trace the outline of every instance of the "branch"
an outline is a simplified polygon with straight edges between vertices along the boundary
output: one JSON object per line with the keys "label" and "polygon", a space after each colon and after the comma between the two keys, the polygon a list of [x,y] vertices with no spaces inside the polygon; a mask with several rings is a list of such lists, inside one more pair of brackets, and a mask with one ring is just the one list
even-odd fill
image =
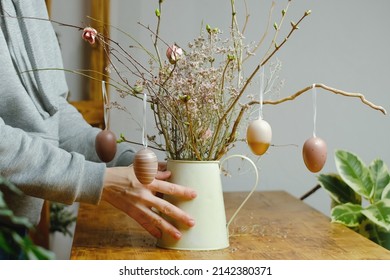
{"label": "branch", "polygon": [[[335,94],[339,94],[348,97],[352,97],[359,98],[362,102],[363,103],[367,105],[373,109],[380,111],[385,115],[387,114],[386,110],[381,106],[376,105],[366,99],[364,95],[360,93],[354,93],[348,92],[327,86],[323,84],[314,84],[314,87],[321,88],[334,93]],[[263,102],[263,104],[276,105],[284,102],[293,100],[302,94],[308,91],[313,88],[313,84],[302,89],[294,94],[284,98],[277,100],[267,100]],[[247,105],[259,104],[259,101],[252,101],[251,104],[247,103],[249,104]]]}
{"label": "branch", "polygon": [[[283,103],[287,101],[291,101],[295,99],[304,93],[310,90],[314,87],[316,87],[324,89],[335,94],[339,94],[348,97],[352,97],[359,98],[363,103],[367,105],[373,109],[380,111],[385,115],[387,114],[386,110],[381,106],[376,105],[366,99],[363,94],[359,93],[354,93],[348,92],[330,87],[323,84],[315,84],[306,87],[291,95],[287,97],[277,100],[267,100],[263,101],[263,104],[275,105]],[[230,144],[234,142],[235,138],[236,132],[242,119],[244,113],[249,107],[253,105],[260,104],[260,102],[256,100],[253,100],[242,106],[240,111],[233,125],[232,130],[230,134],[229,140],[226,142],[225,147],[229,146]]]}

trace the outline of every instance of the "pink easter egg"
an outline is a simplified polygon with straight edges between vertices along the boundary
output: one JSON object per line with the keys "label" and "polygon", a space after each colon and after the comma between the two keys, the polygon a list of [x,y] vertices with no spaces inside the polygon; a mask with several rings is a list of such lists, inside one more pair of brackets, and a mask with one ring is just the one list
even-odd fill
{"label": "pink easter egg", "polygon": [[325,141],[318,137],[311,137],[305,141],[302,151],[304,162],[309,171],[313,172],[314,173],[319,172],[323,167],[326,161],[327,157],[327,146]]}

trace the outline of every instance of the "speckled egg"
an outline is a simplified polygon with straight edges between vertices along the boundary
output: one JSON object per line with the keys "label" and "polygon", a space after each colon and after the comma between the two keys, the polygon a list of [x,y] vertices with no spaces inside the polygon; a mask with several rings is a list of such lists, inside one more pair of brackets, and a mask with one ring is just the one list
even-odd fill
{"label": "speckled egg", "polygon": [[147,185],[151,183],[154,179],[157,173],[158,169],[158,161],[157,157],[154,152],[149,149],[145,148],[137,152],[134,159],[133,166],[135,175],[140,182],[145,185]]}
{"label": "speckled egg", "polygon": [[251,122],[248,127],[246,136],[247,140],[247,143],[251,150],[255,155],[263,155],[268,149],[271,143],[272,137],[272,131],[271,127],[267,121],[260,119]]}
{"label": "speckled egg", "polygon": [[302,152],[304,162],[309,171],[313,172],[314,173],[319,172],[323,167],[326,161],[327,157],[327,146],[325,141],[318,137],[312,137],[308,139],[304,143],[303,147]]}
{"label": "speckled egg", "polygon": [[111,131],[107,129],[100,131],[97,135],[95,139],[95,149],[98,156],[103,162],[110,162],[114,157],[116,153],[117,147],[117,142],[115,134]]}

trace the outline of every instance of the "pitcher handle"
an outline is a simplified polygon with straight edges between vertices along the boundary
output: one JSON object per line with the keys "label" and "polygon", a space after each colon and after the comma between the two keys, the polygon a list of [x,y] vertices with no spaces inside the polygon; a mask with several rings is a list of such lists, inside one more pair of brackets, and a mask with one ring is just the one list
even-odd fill
{"label": "pitcher handle", "polygon": [[231,223],[247,201],[256,189],[258,184],[259,178],[258,170],[257,167],[251,159],[245,156],[236,154],[238,155],[233,155],[229,156],[222,160],[221,159],[221,164],[220,169],[222,169],[223,165],[223,163],[229,159],[238,157],[248,161],[253,167],[255,171],[256,177],[255,183],[251,190],[244,200],[237,209],[231,217],[227,223],[227,227],[228,229]]}

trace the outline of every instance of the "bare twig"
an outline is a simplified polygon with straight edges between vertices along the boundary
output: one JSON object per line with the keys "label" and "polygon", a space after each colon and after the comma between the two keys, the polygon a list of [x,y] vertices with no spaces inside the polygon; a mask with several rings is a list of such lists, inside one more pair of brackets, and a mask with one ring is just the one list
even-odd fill
{"label": "bare twig", "polygon": [[[323,84],[314,84],[314,86],[318,88],[322,88],[330,92],[348,97],[352,97],[359,98],[363,103],[367,105],[373,109],[381,111],[382,113],[386,115],[387,113],[385,109],[381,106],[376,105],[366,99],[364,95],[360,93],[356,93],[348,92],[327,86]],[[284,102],[293,100],[305,92],[306,92],[313,88],[313,84],[300,90],[294,94],[284,98],[277,100],[267,100],[263,102],[263,104],[276,105]],[[260,103],[255,101],[257,105],[258,104]]]}
{"label": "bare twig", "polygon": [[[254,53],[257,51],[264,41],[268,34],[268,32],[270,25],[271,19],[271,15],[272,15],[275,4],[275,2],[273,1],[270,9],[269,12],[267,23],[267,25],[265,31],[259,41],[254,48],[249,52]],[[249,60],[250,55],[248,55],[243,60],[243,64],[248,58]]]}
{"label": "bare twig", "polygon": [[[265,60],[258,64],[249,76],[240,90],[239,94],[235,98],[233,102],[230,105],[225,111],[224,115],[220,119],[217,125],[214,135],[213,139],[210,146],[210,153],[208,159],[211,160],[211,155],[216,144],[217,137],[223,124],[230,113],[235,107],[240,99],[255,76],[262,66],[266,64],[285,44],[295,31],[299,28],[299,24],[310,14],[310,11],[306,11],[298,21],[297,23],[291,24],[291,29],[283,41],[279,45],[275,44],[274,49]],[[235,122],[238,125],[240,123],[242,115],[240,115],[239,115]],[[220,149],[223,149],[229,145],[230,145],[229,141]],[[234,136],[231,135],[229,139],[234,139]],[[232,5],[234,5],[234,1],[231,1]],[[245,110],[243,106],[240,112],[243,110]],[[235,131],[235,124],[233,130]],[[233,11],[233,17],[235,15]]]}

